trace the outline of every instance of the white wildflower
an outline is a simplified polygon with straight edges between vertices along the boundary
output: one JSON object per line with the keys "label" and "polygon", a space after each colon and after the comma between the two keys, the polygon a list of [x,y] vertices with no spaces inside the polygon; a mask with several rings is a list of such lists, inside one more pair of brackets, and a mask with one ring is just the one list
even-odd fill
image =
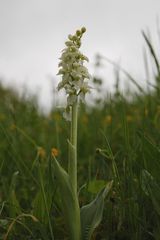
{"label": "white wildflower", "polygon": [[84,66],[84,62],[89,60],[88,59],[88,58],[79,51],[79,49],[81,45],[81,39],[83,34],[86,30],[84,27],[80,29],[82,30],[77,30],[75,34],[76,35],[70,35],[68,36],[68,40],[65,42],[66,48],[62,50],[62,54],[60,58],[59,69],[58,75],[62,75],[62,77],[61,81],[58,85],[58,90],[59,90],[64,88],[67,95],[67,107],[65,112],[64,113],[64,117],[69,120],[70,116],[69,118],[70,109],[74,103],[78,100],[79,97],[84,103],[85,95],[86,93],[90,91],[90,88],[87,81],[88,80],[90,79],[90,75],[87,68]]}
{"label": "white wildflower", "polygon": [[71,121],[71,112],[69,107],[67,107],[64,111],[63,113],[63,117],[68,121]]}

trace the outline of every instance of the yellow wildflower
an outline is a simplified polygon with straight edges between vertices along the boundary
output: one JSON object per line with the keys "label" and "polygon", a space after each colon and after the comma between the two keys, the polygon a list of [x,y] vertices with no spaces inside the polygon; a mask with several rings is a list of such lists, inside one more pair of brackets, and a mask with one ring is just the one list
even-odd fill
{"label": "yellow wildflower", "polygon": [[44,148],[42,147],[38,147],[38,156],[42,157],[40,158],[45,158],[46,154],[46,152]]}
{"label": "yellow wildflower", "polygon": [[61,115],[58,113],[54,113],[53,115],[53,119],[56,121],[60,121],[61,119]]}
{"label": "yellow wildflower", "polygon": [[52,148],[51,150],[51,154],[53,157],[57,157],[59,154],[59,150],[56,148]]}
{"label": "yellow wildflower", "polygon": [[6,118],[6,117],[3,113],[1,114],[0,115],[0,121],[4,121]]}
{"label": "yellow wildflower", "polygon": [[111,124],[112,120],[112,116],[110,115],[106,115],[108,116],[105,116],[103,123],[104,121],[104,124]]}
{"label": "yellow wildflower", "polygon": [[160,105],[158,105],[157,108],[157,113],[160,114]]}
{"label": "yellow wildflower", "polygon": [[86,124],[88,123],[88,119],[87,115],[83,115],[82,120],[83,123]]}
{"label": "yellow wildflower", "polygon": [[16,125],[15,124],[11,124],[9,128],[12,132],[13,131],[16,129]]}
{"label": "yellow wildflower", "polygon": [[131,115],[127,115],[126,119],[128,123],[129,122],[132,122],[133,121],[133,117]]}
{"label": "yellow wildflower", "polygon": [[148,114],[148,110],[149,109],[145,108],[145,115],[147,118]]}

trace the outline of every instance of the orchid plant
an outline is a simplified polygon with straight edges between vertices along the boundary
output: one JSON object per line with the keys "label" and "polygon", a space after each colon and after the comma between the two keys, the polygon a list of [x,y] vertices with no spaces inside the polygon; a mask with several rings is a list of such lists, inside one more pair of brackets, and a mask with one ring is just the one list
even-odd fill
{"label": "orchid plant", "polygon": [[68,39],[65,43],[66,47],[62,50],[62,54],[60,58],[59,69],[58,75],[62,75],[62,79],[58,85],[58,90],[64,89],[67,96],[67,104],[64,112],[63,113],[64,118],[68,121],[70,121],[70,138],[68,141],[69,148],[68,171],[63,168],[57,160],[54,154],[52,154],[53,160],[54,173],[57,180],[61,197],[62,207],[63,212],[66,224],[68,228],[69,236],[69,240],[90,240],[94,230],[99,224],[102,218],[105,197],[108,195],[112,186],[112,182],[109,182],[105,188],[99,192],[96,198],[90,203],[80,208],[79,203],[78,195],[77,172],[77,128],[78,110],[79,100],[84,102],[86,93],[90,92],[91,88],[88,84],[89,79],[90,80],[91,76],[88,71],[84,64],[88,59],[85,55],[80,52],[81,43],[81,39],[83,35],[86,31],[85,27],[80,28],[82,29],[76,31],[75,35],[69,35]]}

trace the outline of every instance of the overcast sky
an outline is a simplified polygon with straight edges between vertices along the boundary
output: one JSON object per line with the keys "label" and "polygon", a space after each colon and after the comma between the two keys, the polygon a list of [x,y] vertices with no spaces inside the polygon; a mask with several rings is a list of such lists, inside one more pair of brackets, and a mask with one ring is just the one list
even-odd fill
{"label": "overcast sky", "polygon": [[[61,51],[64,46],[64,42],[69,34],[74,33],[76,29],[85,26],[87,29],[83,42],[82,50],[90,58],[89,70],[93,72],[94,57],[96,53],[102,54],[114,61],[120,61],[122,66],[134,75],[144,78],[142,51],[142,46],[145,44],[141,34],[142,29],[149,28],[153,36],[156,35],[156,19],[160,14],[160,0],[67,0],[0,0],[0,76],[4,78],[5,82],[20,85],[26,83],[33,89],[37,89],[37,85],[42,87],[41,93],[43,99],[48,100],[50,93],[49,76],[55,76],[58,70],[57,66]],[[111,85],[111,80],[105,84]],[[106,65],[107,70],[112,66]]]}

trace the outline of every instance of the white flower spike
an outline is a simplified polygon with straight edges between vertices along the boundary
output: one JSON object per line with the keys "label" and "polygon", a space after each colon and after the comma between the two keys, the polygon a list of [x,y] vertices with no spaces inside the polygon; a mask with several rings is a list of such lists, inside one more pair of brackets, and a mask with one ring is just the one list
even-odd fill
{"label": "white flower spike", "polygon": [[90,91],[90,86],[89,86],[87,81],[90,79],[90,75],[87,68],[84,66],[84,62],[89,60],[88,59],[88,58],[79,51],[79,49],[81,45],[81,40],[82,36],[86,30],[85,27],[82,27],[81,30],[77,30],[75,34],[76,35],[70,35],[69,34],[68,39],[65,43],[66,47],[67,48],[63,49],[62,54],[60,58],[59,69],[60,67],[58,74],[56,75],[62,75],[62,79],[60,83],[58,85],[58,90],[63,89],[65,89],[65,91],[67,95],[67,110],[64,115],[65,117],[67,111],[67,115],[66,120],[68,120],[71,118],[67,116],[69,116],[70,108],[74,103],[74,102],[78,101],[78,96],[84,103],[85,95],[86,93]]}

